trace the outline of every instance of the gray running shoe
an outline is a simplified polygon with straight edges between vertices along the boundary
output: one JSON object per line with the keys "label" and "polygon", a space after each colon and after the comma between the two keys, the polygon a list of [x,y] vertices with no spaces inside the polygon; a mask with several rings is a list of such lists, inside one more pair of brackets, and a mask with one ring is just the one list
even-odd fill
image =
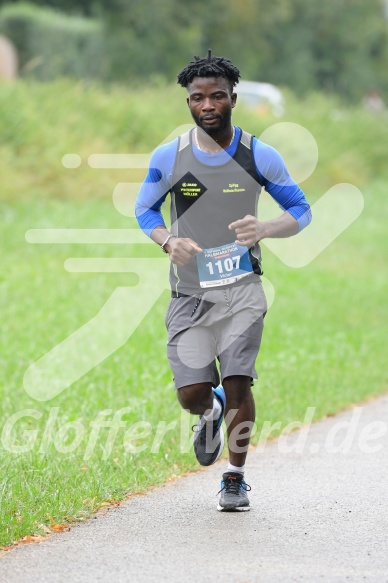
{"label": "gray running shoe", "polygon": [[203,466],[208,466],[214,463],[220,456],[224,447],[224,436],[222,427],[222,423],[224,415],[225,405],[225,393],[223,388],[220,386],[213,390],[214,396],[221,404],[221,415],[217,420],[211,421],[206,421],[203,416],[200,416],[197,425],[193,426],[194,436],[194,452],[199,463]]}
{"label": "gray running shoe", "polygon": [[250,511],[250,505],[247,493],[252,488],[247,484],[245,483],[243,475],[239,473],[229,472],[223,473],[223,478],[221,482],[221,489],[217,494],[221,494],[217,510],[222,511],[227,511],[231,512],[236,511]]}

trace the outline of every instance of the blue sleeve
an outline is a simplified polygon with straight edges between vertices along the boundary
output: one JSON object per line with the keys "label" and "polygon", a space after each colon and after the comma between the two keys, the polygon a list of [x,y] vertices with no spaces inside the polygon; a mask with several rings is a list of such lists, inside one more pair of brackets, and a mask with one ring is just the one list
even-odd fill
{"label": "blue sleeve", "polygon": [[310,206],[307,201],[303,192],[297,183],[292,179],[280,154],[275,149],[255,138],[253,142],[254,155],[256,167],[261,183],[278,204],[281,209],[289,213],[298,221],[299,231],[303,229],[310,223],[312,218]]}
{"label": "blue sleeve", "polygon": [[139,226],[148,237],[157,226],[166,226],[161,211],[161,207],[167,196],[171,188],[171,178],[177,147],[177,139],[173,141],[161,146],[152,154],[147,175],[139,191],[135,205],[135,213]]}

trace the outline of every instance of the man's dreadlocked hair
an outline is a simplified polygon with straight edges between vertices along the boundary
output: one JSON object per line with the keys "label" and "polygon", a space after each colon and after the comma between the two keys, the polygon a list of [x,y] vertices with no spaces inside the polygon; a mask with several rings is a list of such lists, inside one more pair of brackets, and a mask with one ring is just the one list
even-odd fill
{"label": "man's dreadlocked hair", "polygon": [[177,76],[177,81],[181,86],[186,88],[192,81],[196,77],[224,77],[229,83],[232,92],[235,85],[239,82],[240,72],[232,63],[231,61],[223,57],[212,56],[210,48],[207,57],[203,58],[196,56],[194,58]]}

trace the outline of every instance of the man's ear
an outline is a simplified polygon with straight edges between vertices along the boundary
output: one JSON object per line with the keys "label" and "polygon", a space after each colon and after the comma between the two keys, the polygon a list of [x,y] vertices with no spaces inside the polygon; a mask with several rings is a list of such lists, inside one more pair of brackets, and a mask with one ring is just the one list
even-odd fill
{"label": "man's ear", "polygon": [[187,106],[189,106],[189,97],[187,97],[186,100]]}
{"label": "man's ear", "polygon": [[237,100],[237,93],[233,92],[231,95],[232,108],[234,108],[236,104]]}

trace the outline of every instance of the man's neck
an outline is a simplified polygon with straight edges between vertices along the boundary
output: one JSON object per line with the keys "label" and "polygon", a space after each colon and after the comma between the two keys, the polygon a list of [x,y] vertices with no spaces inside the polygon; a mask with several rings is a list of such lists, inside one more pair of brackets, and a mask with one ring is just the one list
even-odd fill
{"label": "man's neck", "polygon": [[208,153],[217,153],[224,149],[229,147],[233,141],[235,134],[235,129],[233,125],[230,125],[229,127],[216,134],[211,135],[207,133],[197,126],[194,133],[194,138],[195,144],[199,150]]}

